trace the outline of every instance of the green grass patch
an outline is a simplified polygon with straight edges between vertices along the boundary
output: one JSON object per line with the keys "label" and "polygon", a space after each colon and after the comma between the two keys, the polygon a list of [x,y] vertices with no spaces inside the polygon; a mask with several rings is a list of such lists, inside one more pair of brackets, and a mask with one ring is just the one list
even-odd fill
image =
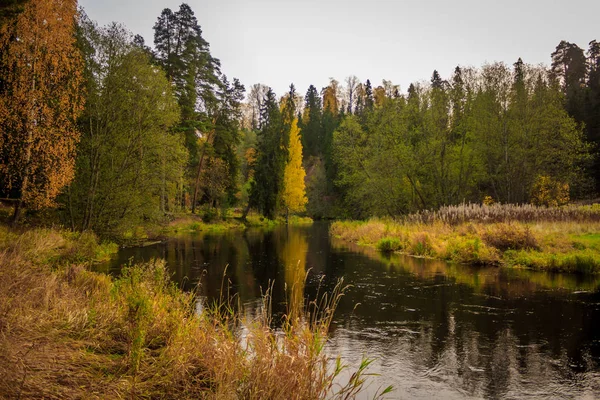
{"label": "green grass patch", "polygon": [[403,248],[403,244],[401,240],[397,238],[389,237],[385,237],[387,238],[380,239],[376,245],[377,249],[383,252],[393,252],[401,250]]}

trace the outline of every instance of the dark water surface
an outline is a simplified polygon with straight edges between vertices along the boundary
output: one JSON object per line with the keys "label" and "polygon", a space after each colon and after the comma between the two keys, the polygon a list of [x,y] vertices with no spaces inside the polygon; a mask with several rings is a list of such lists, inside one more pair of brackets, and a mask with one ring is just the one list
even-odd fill
{"label": "dark water surface", "polygon": [[354,247],[329,237],[327,223],[316,223],[311,227],[281,227],[271,232],[253,231],[186,236],[144,248],[122,249],[110,268],[114,271],[131,259],[135,262],[163,257],[174,274],[174,279],[185,288],[193,288],[199,281],[201,294],[205,299],[218,298],[224,274],[231,283],[230,294],[236,293],[248,310],[256,307],[261,293],[274,279],[273,306],[275,315],[285,311],[286,291],[305,271],[309,271],[304,293],[313,299],[322,277],[325,288],[332,288],[341,276],[350,285],[340,303],[330,331],[329,352],[340,355],[351,367],[359,364],[363,354],[376,358],[369,372],[379,373],[365,394],[365,398],[380,386],[391,384],[396,388],[391,398],[494,398],[511,399],[534,398],[600,398],[600,279],[558,274],[549,274],[491,268],[474,268],[435,261],[396,256],[386,257],[370,249]]}

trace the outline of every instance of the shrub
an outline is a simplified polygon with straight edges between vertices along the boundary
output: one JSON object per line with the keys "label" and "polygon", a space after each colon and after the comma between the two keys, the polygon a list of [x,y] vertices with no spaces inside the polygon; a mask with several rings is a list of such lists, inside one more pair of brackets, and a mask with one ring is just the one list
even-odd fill
{"label": "shrub", "polygon": [[432,256],[436,254],[433,248],[431,239],[427,232],[420,232],[413,235],[411,242],[410,252],[414,255],[425,256]]}
{"label": "shrub", "polygon": [[403,248],[401,240],[397,238],[385,237],[387,238],[380,239],[377,244],[377,247],[380,251],[385,252],[392,252],[400,250]]}
{"label": "shrub", "polygon": [[532,204],[539,206],[554,207],[561,206],[566,204],[570,201],[569,192],[569,184],[559,182],[548,176],[538,176],[532,188],[531,199]]}
{"label": "shrub", "polygon": [[510,250],[533,249],[539,248],[536,238],[533,235],[529,227],[516,224],[499,223],[488,226],[482,236],[484,241],[489,245],[494,247],[502,251]]}
{"label": "shrub", "polygon": [[216,208],[208,206],[204,206],[202,210],[202,221],[206,223],[208,223],[212,222],[216,220],[218,216],[218,211]]}
{"label": "shrub", "polygon": [[446,247],[446,256],[445,258],[455,262],[462,263],[488,265],[498,264],[500,260],[500,256],[498,250],[488,246],[478,238],[469,239],[455,238],[454,240],[450,241]]}

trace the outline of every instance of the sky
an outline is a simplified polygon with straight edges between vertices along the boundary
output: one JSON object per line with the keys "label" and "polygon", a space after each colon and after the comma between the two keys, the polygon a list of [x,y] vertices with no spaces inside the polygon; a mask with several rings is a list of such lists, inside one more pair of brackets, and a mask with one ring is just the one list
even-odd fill
{"label": "sky", "polygon": [[[375,87],[384,79],[390,80],[405,92],[411,82],[428,81],[434,69],[438,70],[444,79],[448,79],[457,65],[478,67],[487,62],[502,61],[510,65],[520,57],[527,63],[549,65],[551,52],[561,40],[571,41],[586,50],[591,39],[600,40],[600,0],[451,0],[211,0],[187,0],[201,25],[204,39],[210,43],[212,55],[221,60],[222,70],[230,79],[237,76],[247,89],[253,84],[261,83],[272,87],[279,96],[285,93],[292,82],[300,93],[305,93],[310,83],[320,89],[328,84],[330,76],[341,82],[348,76],[355,75],[363,82],[369,79]],[[178,9],[182,0],[79,0],[89,17],[102,25],[115,21],[122,23],[135,34],[141,34],[149,45],[153,44],[153,26],[163,8]]]}

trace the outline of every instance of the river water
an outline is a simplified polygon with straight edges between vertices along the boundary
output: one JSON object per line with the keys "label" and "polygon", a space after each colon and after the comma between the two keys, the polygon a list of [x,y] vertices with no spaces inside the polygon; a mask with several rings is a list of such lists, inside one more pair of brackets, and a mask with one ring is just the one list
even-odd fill
{"label": "river water", "polygon": [[327,223],[317,223],[309,227],[280,227],[272,231],[251,230],[212,234],[188,235],[151,246],[121,250],[109,268],[115,273],[123,264],[159,258],[165,259],[175,281],[185,289],[194,288],[199,282],[201,299],[218,299],[222,286],[229,286],[229,295],[237,295],[246,308],[251,310],[260,303],[261,292],[272,282],[274,321],[284,312],[288,289],[308,270],[304,295],[314,299],[320,281],[322,289],[331,289],[340,277],[349,286],[341,300],[331,327],[328,351],[340,355],[350,368],[358,366],[363,355],[375,359],[369,371],[377,374],[363,395],[366,399],[379,388],[392,384],[396,390],[387,398],[410,399],[446,398],[451,399],[477,398],[520,399],[524,398],[589,399],[600,398],[600,279],[573,275],[536,273],[530,271],[493,268],[476,268],[436,261],[397,256],[387,257],[372,249],[350,245],[329,237]]}

